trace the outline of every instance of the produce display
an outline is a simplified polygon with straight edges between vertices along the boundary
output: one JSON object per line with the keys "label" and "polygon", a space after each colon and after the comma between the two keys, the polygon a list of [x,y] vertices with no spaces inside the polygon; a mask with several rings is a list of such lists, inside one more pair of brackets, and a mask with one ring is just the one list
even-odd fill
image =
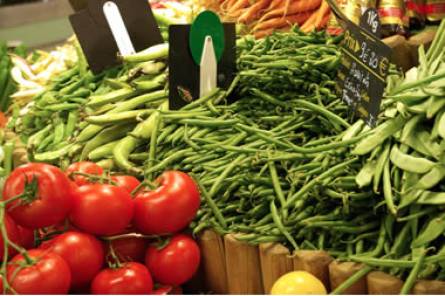
{"label": "produce display", "polygon": [[[0,182],[2,189],[0,204],[0,288],[6,294],[178,294],[208,266],[217,269],[216,256],[208,256],[202,234],[211,230],[220,244],[213,250],[230,256],[234,249],[240,253],[234,258],[223,257],[223,264],[236,263],[234,270],[251,266],[260,277],[260,288],[234,289],[229,268],[224,276],[230,292],[279,294],[376,293],[370,273],[389,280],[379,292],[408,294],[419,291],[445,293],[444,203],[445,197],[445,21],[441,22],[431,47],[421,45],[418,50],[418,65],[405,73],[391,65],[376,127],[371,128],[353,114],[336,91],[338,70],[342,62],[342,34],[329,34],[324,29],[331,14],[327,1],[226,0],[201,2],[150,1],[163,36],[168,41],[168,25],[190,22],[203,7],[216,9],[223,19],[243,24],[247,30],[236,40],[236,74],[228,89],[216,88],[200,98],[191,98],[187,90],[179,87],[178,91],[188,104],[178,110],[169,109],[169,43],[165,42],[131,55],[118,56],[122,64],[96,74],[91,71],[79,44],[74,37],[50,53],[37,50],[26,55],[19,47],[15,52],[0,49],[0,106],[9,118],[0,131]],[[262,274],[269,265],[263,257],[268,251],[286,260],[266,283]],[[306,256],[300,251],[318,252],[312,268],[294,263]],[[338,266],[346,262],[350,267],[342,276],[338,276]],[[252,287],[253,275],[236,275]],[[205,287],[191,293],[214,292],[207,282]],[[365,281],[363,290],[353,290]],[[231,243],[241,247],[230,249]]]}

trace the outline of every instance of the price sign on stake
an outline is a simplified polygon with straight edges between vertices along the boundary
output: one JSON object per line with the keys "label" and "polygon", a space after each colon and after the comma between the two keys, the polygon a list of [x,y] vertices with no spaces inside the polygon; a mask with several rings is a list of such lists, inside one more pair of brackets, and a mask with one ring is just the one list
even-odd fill
{"label": "price sign on stake", "polygon": [[[170,109],[175,110],[179,109],[192,101],[204,96],[215,89],[216,87],[227,89],[233,81],[236,71],[236,39],[235,26],[233,23],[227,24],[222,24],[217,15],[209,11],[205,11],[198,15],[194,22],[190,25],[173,25],[169,27],[169,105]],[[188,47],[183,45],[188,43]]]}
{"label": "price sign on stake", "polygon": [[391,49],[380,40],[380,22],[377,14],[375,10],[369,9],[363,14],[360,27],[348,20],[331,0],[328,1],[334,13],[340,21],[345,30],[345,35],[341,46],[342,56],[341,64],[338,73],[338,79],[337,90],[343,100],[350,106],[352,111],[364,119],[368,125],[374,127],[376,123],[380,108],[381,101],[386,84],[386,79],[389,67],[391,53]]}
{"label": "price sign on stake", "polygon": [[90,67],[94,73],[98,73],[107,68],[115,66],[119,63],[118,56],[118,52],[122,55],[128,55],[147,48],[154,45],[161,44],[163,40],[156,21],[149,5],[146,0],[88,0],[86,7],[82,6],[82,1],[69,0],[76,9],[76,13],[70,16],[70,22],[82,48]]}

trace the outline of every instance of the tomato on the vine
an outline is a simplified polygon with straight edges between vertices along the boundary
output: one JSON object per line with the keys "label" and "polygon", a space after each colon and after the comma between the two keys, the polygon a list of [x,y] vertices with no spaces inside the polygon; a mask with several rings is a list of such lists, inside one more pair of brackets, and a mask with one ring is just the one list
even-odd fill
{"label": "tomato on the vine", "polygon": [[81,161],[71,164],[66,170],[66,174],[71,177],[78,186],[81,186],[93,183],[95,183],[88,180],[88,177],[80,175],[74,174],[76,173],[80,173],[99,176],[103,174],[103,170],[100,166],[93,162],[85,161]]}
{"label": "tomato on the vine", "polygon": [[[21,245],[21,239],[18,227],[14,221],[9,215],[5,214],[3,223],[4,223],[8,240],[11,241],[16,244]],[[0,260],[3,260],[4,252],[4,242],[3,237],[4,236],[0,235]],[[17,253],[16,249],[13,248],[9,246],[8,249],[8,257],[13,256]]]}
{"label": "tomato on the vine", "polygon": [[88,234],[74,231],[70,231],[57,236],[48,243],[41,246],[41,248],[49,249],[51,251],[61,256],[66,262],[70,268],[72,277],[72,287],[80,287],[91,282],[101,269],[104,263],[104,249],[102,243],[93,236]]}
{"label": "tomato on the vine", "polygon": [[34,231],[28,228],[23,227],[19,225],[17,225],[18,232],[20,240],[20,246],[21,246],[26,249],[30,249],[34,247],[34,243],[35,239],[34,235]]}
{"label": "tomato on the vine", "polygon": [[90,184],[78,188],[73,197],[74,201],[72,210],[70,215],[70,219],[74,226],[81,230],[92,234],[105,236],[118,234],[124,231],[133,217],[134,205],[131,195],[123,189],[116,186],[105,184]]}
{"label": "tomato on the vine", "polygon": [[115,254],[121,262],[144,262],[145,254],[148,244],[146,239],[137,237],[126,237],[124,238],[114,239],[108,243],[108,251],[110,254],[112,248]]}
{"label": "tomato on the vine", "polygon": [[142,264],[134,262],[130,262],[128,263],[124,263],[121,267],[115,268],[110,268],[102,270],[94,279],[91,286],[91,293],[94,294],[110,295],[117,294],[151,294],[153,287],[153,282],[150,273],[146,267]]}
{"label": "tomato on the vine", "polygon": [[3,200],[8,202],[7,207],[8,212],[17,224],[31,229],[35,229],[50,226],[58,223],[64,220],[67,216],[72,206],[72,201],[70,191],[70,181],[62,171],[56,167],[51,165],[40,163],[29,163],[15,169],[7,179],[4,186],[3,193]]}
{"label": "tomato on the vine", "polygon": [[14,257],[9,263],[7,267],[7,276],[8,282],[13,290],[19,294],[65,294],[69,291],[71,280],[71,273],[68,264],[58,255],[52,252],[45,250],[34,249],[28,251],[27,256],[33,262],[29,262],[20,254]]}
{"label": "tomato on the vine", "polygon": [[156,246],[150,246],[147,250],[145,262],[156,282],[167,285],[180,285],[191,279],[198,269],[200,262],[200,251],[196,242],[191,238],[182,234],[173,236],[166,246],[159,250]]}
{"label": "tomato on the vine", "polygon": [[120,187],[126,190],[131,194],[141,183],[138,179],[132,176],[124,175],[115,175],[117,176],[112,176],[111,179],[113,181],[116,183],[116,186]]}
{"label": "tomato on the vine", "polygon": [[158,234],[175,233],[186,227],[194,218],[201,202],[198,188],[192,178],[183,172],[175,171],[169,171],[162,174],[156,182],[161,186],[153,191],[143,191],[138,193],[135,198],[135,213],[134,222],[136,227],[142,232],[146,234]]}

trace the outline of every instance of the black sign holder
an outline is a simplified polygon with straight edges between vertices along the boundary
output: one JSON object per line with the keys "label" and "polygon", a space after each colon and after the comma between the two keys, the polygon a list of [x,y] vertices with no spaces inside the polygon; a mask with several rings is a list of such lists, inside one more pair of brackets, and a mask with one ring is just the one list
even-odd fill
{"label": "black sign holder", "polygon": [[[70,16],[70,21],[79,41],[91,69],[94,73],[98,73],[107,68],[112,67],[120,63],[117,57],[118,48],[103,12],[103,7],[105,3],[111,0],[88,0],[88,4],[85,9],[81,9],[84,1],[69,0],[75,10],[80,9],[74,14]],[[154,45],[159,44],[164,42],[157,24],[150,7],[146,0],[112,0],[117,5],[121,14],[135,50],[140,51]]]}
{"label": "black sign holder", "polygon": [[[200,86],[200,67],[194,61],[191,54],[189,45],[189,36],[191,25],[171,25],[169,28],[169,108],[172,110],[178,110],[192,101],[199,98]],[[230,86],[236,74],[236,35],[235,24],[231,23],[224,23],[225,47],[221,60],[218,63],[218,71],[217,84],[219,88],[226,89]]]}

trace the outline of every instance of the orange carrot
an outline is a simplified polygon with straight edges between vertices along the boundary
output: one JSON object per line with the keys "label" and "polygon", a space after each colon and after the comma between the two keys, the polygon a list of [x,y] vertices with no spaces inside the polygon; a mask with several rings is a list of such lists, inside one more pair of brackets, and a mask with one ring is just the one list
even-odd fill
{"label": "orange carrot", "polygon": [[313,30],[321,28],[322,22],[323,22],[326,15],[330,13],[330,8],[326,1],[323,1],[322,4],[318,10],[305,22],[301,28],[300,28],[302,32],[308,33]]}
{"label": "orange carrot", "polygon": [[317,17],[315,21],[315,26],[317,29],[320,25],[324,17],[330,9],[329,5],[328,5],[327,1],[323,0],[319,9],[316,13],[317,13]]}
{"label": "orange carrot", "polygon": [[264,20],[279,16],[283,16],[287,13],[288,14],[293,14],[308,11],[315,9],[319,7],[322,1],[323,0],[299,0],[292,2],[287,9],[287,11],[285,6],[280,7],[269,12],[263,16],[261,20]]}
{"label": "orange carrot", "polygon": [[242,23],[249,23],[253,21],[253,20],[257,18],[258,14],[270,4],[272,0],[259,0],[245,11],[240,17],[238,21]]}
{"label": "orange carrot", "polygon": [[309,33],[311,31],[315,29],[315,28],[314,24],[317,17],[317,13],[315,11],[304,23],[300,28],[301,31],[305,33]]}
{"label": "orange carrot", "polygon": [[272,1],[268,8],[269,12],[271,10],[273,10],[277,8],[281,5],[282,5],[284,0],[272,0]]}
{"label": "orange carrot", "polygon": [[323,29],[324,28],[325,28],[328,22],[330,17],[330,13],[327,13],[323,18],[321,22],[320,22],[318,27],[316,28],[319,30]]}
{"label": "orange carrot", "polygon": [[312,15],[312,14],[311,10],[307,12],[299,13],[291,15],[287,15],[286,17],[279,17],[267,20],[255,26],[253,30],[256,31],[261,31],[266,29],[275,28],[279,28],[283,27],[287,25],[291,25],[296,24],[300,26],[301,25]]}
{"label": "orange carrot", "polygon": [[234,4],[237,0],[225,0],[221,5],[221,9],[224,11],[226,11],[230,9]]}
{"label": "orange carrot", "polygon": [[249,0],[237,0],[233,5],[228,11],[227,13],[230,15],[233,15],[239,12],[239,10],[248,6],[249,4]]}
{"label": "orange carrot", "polygon": [[254,35],[255,38],[258,39],[265,37],[273,33],[274,31],[273,27],[272,29],[268,29],[260,31],[255,32]]}

